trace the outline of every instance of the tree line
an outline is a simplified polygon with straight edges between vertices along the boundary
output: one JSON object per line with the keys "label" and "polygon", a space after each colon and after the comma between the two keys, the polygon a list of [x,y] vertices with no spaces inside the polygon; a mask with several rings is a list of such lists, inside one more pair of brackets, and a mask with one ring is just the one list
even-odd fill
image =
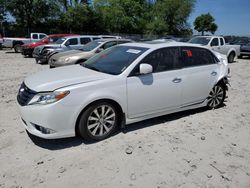
{"label": "tree line", "polygon": [[177,36],[192,35],[192,30],[187,21],[195,6],[196,0],[91,0],[13,0],[9,1],[5,0],[0,0],[0,19],[2,27],[7,35],[20,36],[27,35],[32,32],[43,32],[48,34],[53,33],[68,33],[91,34],[109,34],[113,33],[120,34],[127,33],[125,34],[154,35],[172,35]]}

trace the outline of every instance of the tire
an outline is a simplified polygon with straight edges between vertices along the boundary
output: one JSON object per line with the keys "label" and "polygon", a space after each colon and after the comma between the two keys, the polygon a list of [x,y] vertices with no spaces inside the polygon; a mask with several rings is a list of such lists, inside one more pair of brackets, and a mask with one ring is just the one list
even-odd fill
{"label": "tire", "polygon": [[218,84],[214,86],[210,92],[208,97],[207,100],[207,107],[210,109],[215,109],[221,107],[224,102],[226,95],[226,88],[225,86],[221,84]]}
{"label": "tire", "polygon": [[15,54],[16,53],[21,53],[22,52],[22,48],[20,44],[16,44],[14,47]]}
{"label": "tire", "polygon": [[87,140],[95,141],[99,141],[104,139],[110,136],[116,129],[118,125],[118,112],[116,108],[113,104],[103,101],[105,102],[98,102],[91,105],[81,114],[80,119],[78,125],[78,134],[83,138]]}
{"label": "tire", "polygon": [[231,52],[228,57],[228,63],[233,63],[235,57],[235,53],[233,52]]}
{"label": "tire", "polygon": [[55,68],[57,67],[50,65],[49,67],[50,69]]}

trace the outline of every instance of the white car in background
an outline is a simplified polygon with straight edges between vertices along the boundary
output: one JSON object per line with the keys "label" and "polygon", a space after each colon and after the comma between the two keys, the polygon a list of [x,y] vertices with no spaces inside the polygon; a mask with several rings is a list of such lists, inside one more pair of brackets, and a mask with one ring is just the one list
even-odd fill
{"label": "white car in background", "polygon": [[20,113],[26,129],[32,134],[39,137],[51,139],[79,135],[85,139],[98,140],[104,139],[111,135],[117,127],[170,113],[207,106],[210,108],[217,108],[221,106],[226,96],[229,69],[226,58],[217,53],[198,45],[174,42],[150,44],[144,43],[129,43],[116,46],[108,49],[91,58],[81,65],[75,65],[42,71],[25,79],[19,90],[17,98]]}
{"label": "white car in background", "polygon": [[232,45],[226,44],[224,37],[218,36],[198,36],[196,37],[195,37],[190,40],[189,39],[189,43],[198,44],[205,46],[208,48],[220,53],[226,55],[229,63],[232,63],[234,60],[236,56],[237,58],[240,54],[240,45]]}

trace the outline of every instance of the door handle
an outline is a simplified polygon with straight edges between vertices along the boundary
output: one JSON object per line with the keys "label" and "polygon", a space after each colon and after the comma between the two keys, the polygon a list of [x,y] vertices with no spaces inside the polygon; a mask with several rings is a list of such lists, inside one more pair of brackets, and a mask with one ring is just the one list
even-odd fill
{"label": "door handle", "polygon": [[216,76],[217,74],[218,73],[214,71],[210,74],[213,76]]}
{"label": "door handle", "polygon": [[175,83],[179,83],[183,80],[180,78],[175,78],[171,81]]}

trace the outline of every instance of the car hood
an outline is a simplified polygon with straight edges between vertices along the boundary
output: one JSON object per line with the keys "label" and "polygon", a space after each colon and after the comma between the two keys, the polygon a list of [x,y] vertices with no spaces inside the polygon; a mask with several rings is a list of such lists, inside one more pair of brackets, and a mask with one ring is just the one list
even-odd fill
{"label": "car hood", "polygon": [[81,51],[77,50],[68,50],[70,51],[61,52],[54,55],[53,54],[53,59],[58,59],[65,56],[70,56],[76,54],[77,54]]}
{"label": "car hood", "polygon": [[114,75],[111,75],[99,72],[83,67],[80,65],[74,65],[70,66],[64,67],[59,68],[46,70],[47,71],[42,71],[28,77],[24,80],[24,82],[29,89],[39,92],[53,91],[59,88],[65,87],[71,85],[90,82],[100,80],[106,79],[111,77]]}

